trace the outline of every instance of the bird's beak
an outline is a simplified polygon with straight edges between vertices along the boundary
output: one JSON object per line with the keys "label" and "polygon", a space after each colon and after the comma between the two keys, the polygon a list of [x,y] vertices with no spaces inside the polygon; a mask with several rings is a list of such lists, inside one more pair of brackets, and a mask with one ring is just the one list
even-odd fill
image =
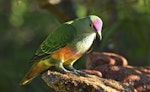
{"label": "bird's beak", "polygon": [[102,39],[101,31],[98,31],[97,34],[98,37],[101,41]]}

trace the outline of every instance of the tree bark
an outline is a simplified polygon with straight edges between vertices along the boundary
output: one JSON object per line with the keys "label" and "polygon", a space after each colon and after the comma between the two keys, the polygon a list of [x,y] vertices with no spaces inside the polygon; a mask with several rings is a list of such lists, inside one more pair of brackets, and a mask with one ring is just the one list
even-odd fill
{"label": "tree bark", "polygon": [[106,79],[102,78],[92,75],[82,76],[71,73],[67,73],[63,74],[64,73],[55,72],[48,70],[47,72],[42,75],[42,79],[45,81],[48,86],[52,88],[57,92],[137,92],[134,89],[134,88],[127,86],[121,83],[110,79]]}

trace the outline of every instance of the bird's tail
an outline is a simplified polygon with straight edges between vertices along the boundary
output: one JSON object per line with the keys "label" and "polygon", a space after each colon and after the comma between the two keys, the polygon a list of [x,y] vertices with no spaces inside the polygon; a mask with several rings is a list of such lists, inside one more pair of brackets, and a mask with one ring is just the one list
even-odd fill
{"label": "bird's tail", "polygon": [[26,85],[30,83],[33,79],[43,72],[49,69],[51,66],[50,64],[46,64],[43,60],[43,62],[41,61],[39,62],[35,62],[33,66],[32,66],[30,70],[22,80],[21,79],[20,85]]}

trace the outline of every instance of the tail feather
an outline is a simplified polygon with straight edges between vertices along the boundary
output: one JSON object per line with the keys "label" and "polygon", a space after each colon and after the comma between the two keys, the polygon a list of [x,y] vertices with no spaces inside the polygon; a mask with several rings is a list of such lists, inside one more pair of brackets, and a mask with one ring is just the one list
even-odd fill
{"label": "tail feather", "polygon": [[20,85],[26,85],[30,83],[34,78],[23,78],[23,80],[21,80]]}
{"label": "tail feather", "polygon": [[49,69],[50,67],[50,65],[46,65],[46,64],[40,61],[41,62],[35,62],[35,63],[31,68],[30,70],[22,80],[21,79],[20,85],[26,85],[30,83],[33,79],[43,72]]}

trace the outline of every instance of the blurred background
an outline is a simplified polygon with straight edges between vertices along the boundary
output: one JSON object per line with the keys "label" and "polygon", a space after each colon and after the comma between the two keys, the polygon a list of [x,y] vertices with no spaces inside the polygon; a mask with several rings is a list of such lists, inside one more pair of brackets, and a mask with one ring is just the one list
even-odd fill
{"label": "blurred background", "polygon": [[[107,51],[108,52],[113,52],[121,55],[127,58],[130,65],[139,66],[146,66],[150,65],[150,0],[0,0],[0,91],[3,92],[53,92],[43,81],[40,77],[36,78],[32,83],[26,86],[19,86],[19,82],[25,74],[29,69],[33,63],[30,61],[36,50],[44,39],[46,38],[48,34],[56,28],[60,23],[80,17],[84,17],[88,15],[93,14],[99,16],[103,20],[104,24],[102,34],[103,32],[103,39],[96,47],[96,51],[101,52]],[[83,61],[76,63],[77,68],[84,68],[85,56],[78,61]]]}

